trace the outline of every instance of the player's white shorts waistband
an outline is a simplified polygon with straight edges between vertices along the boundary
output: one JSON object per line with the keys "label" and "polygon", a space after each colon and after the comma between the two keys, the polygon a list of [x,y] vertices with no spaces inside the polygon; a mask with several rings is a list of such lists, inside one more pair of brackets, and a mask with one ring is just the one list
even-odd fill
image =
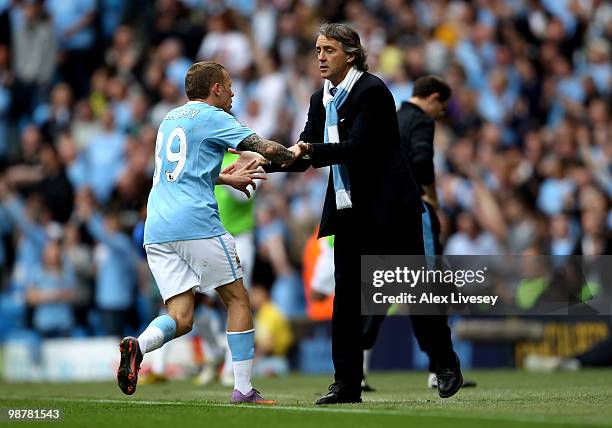
{"label": "player's white shorts waistband", "polygon": [[149,244],[145,246],[148,263],[165,303],[170,298],[191,289],[195,292],[205,293],[223,285],[229,284],[243,276],[241,264],[237,253],[234,238],[228,233],[212,238],[169,242],[158,244]]}

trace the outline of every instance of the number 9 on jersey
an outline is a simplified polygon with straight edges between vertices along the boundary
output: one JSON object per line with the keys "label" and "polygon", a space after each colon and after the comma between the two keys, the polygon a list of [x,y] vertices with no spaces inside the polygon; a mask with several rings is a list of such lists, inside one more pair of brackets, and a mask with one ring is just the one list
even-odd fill
{"label": "number 9 on jersey", "polygon": [[[185,132],[181,127],[176,127],[170,134],[165,144],[165,156],[167,161],[171,163],[176,163],[175,167],[170,171],[166,170],[165,173],[166,180],[169,182],[173,182],[177,181],[185,166],[187,153],[187,140]],[[156,138],[155,159],[155,171],[153,177],[153,186],[157,185],[160,180],[163,161],[161,154],[164,145],[163,142],[163,135],[161,131],[159,131]],[[179,150],[176,152],[172,150],[172,144],[176,137],[178,138],[179,146]]]}

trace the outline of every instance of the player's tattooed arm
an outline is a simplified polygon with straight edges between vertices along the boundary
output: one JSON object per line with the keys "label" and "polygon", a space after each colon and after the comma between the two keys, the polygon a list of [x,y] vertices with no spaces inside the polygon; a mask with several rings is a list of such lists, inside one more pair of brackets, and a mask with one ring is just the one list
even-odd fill
{"label": "player's tattooed arm", "polygon": [[286,148],[280,144],[273,141],[265,140],[260,137],[256,134],[252,134],[246,138],[236,147],[241,151],[246,151],[257,152],[270,161],[287,166],[297,159],[295,152]]}

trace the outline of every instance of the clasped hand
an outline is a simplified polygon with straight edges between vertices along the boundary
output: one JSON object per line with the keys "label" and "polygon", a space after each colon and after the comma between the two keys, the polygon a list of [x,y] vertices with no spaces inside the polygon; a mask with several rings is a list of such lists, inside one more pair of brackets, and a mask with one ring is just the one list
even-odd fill
{"label": "clasped hand", "polygon": [[257,186],[254,180],[258,179],[263,180],[267,180],[263,170],[260,166],[257,159],[245,160],[246,159],[239,159],[227,167],[219,174],[218,184],[226,184],[244,193],[249,199],[251,195],[248,188],[249,184],[255,190]]}
{"label": "clasped hand", "polygon": [[[271,163],[265,157],[258,153],[250,151],[240,151],[230,148],[228,152],[239,155],[238,159],[222,171],[221,174],[231,174],[238,169],[242,168],[250,164],[252,168],[257,168]],[[295,155],[292,160],[286,162],[281,165],[283,167],[287,167],[297,160],[303,157],[307,151],[307,143],[300,141],[287,149]]]}

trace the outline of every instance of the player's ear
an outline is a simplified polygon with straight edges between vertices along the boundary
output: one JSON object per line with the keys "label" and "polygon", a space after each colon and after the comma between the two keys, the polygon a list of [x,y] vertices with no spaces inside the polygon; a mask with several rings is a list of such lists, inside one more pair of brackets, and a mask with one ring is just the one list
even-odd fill
{"label": "player's ear", "polygon": [[212,91],[215,95],[219,96],[220,94],[220,87],[221,87],[220,83],[214,83],[212,87]]}
{"label": "player's ear", "polygon": [[351,65],[353,65],[355,60],[355,55],[353,54],[349,54],[347,58],[347,63]]}

